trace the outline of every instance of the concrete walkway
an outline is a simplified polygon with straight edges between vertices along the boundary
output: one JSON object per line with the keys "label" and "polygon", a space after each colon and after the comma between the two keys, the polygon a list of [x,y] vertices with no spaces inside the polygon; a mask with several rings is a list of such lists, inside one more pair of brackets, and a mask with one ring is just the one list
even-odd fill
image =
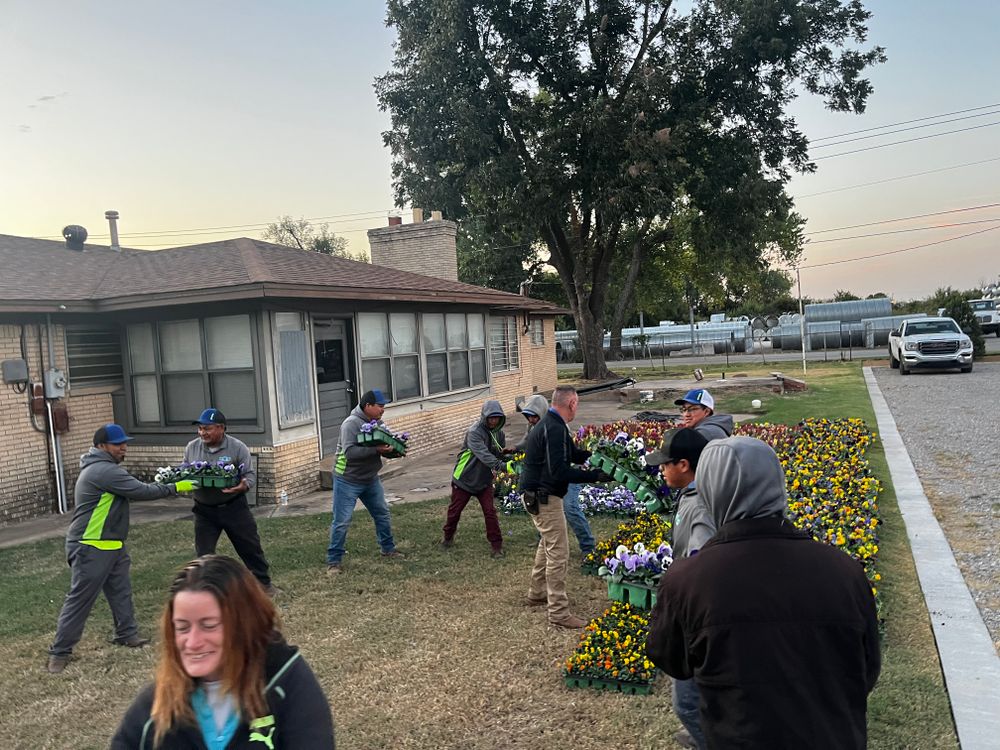
{"label": "concrete walkway", "polygon": [[864,372],[891,475],[934,633],[960,745],[963,750],[994,750],[1000,746],[1000,658],[955,560],[952,550],[934,515],[890,411],[869,367]]}

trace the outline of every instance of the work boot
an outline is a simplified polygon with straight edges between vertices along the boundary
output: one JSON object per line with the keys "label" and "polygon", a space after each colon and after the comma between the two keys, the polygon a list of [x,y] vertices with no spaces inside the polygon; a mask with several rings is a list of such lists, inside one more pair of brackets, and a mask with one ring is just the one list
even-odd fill
{"label": "work boot", "polygon": [[120,639],[116,638],[112,640],[112,644],[131,648],[141,648],[147,645],[151,642],[150,639],[142,637],[136,634],[125,639]]}
{"label": "work boot", "polygon": [[342,572],[341,564],[337,563],[332,563],[334,564],[329,564],[326,571],[326,575],[332,577],[340,575]]}
{"label": "work boot", "polygon": [[505,553],[504,553],[503,549],[494,549],[491,553],[491,559],[501,559],[505,557]]}
{"label": "work boot", "polygon": [[385,551],[381,551],[381,556],[386,558],[397,559],[405,559],[405,554],[395,549],[387,552]]}
{"label": "work boot", "polygon": [[528,607],[532,607],[547,606],[547,597],[537,598],[527,596],[524,600],[524,605]]}
{"label": "work boot", "polygon": [[454,544],[453,538],[449,538],[445,537],[440,543],[440,547],[447,549],[452,548]]}
{"label": "work boot", "polygon": [[51,674],[58,674],[63,672],[70,660],[70,655],[50,655],[47,664],[47,672]]}
{"label": "work boot", "polygon": [[568,629],[582,629],[587,625],[587,621],[574,615],[570,614],[557,621],[550,621],[550,624],[557,627]]}

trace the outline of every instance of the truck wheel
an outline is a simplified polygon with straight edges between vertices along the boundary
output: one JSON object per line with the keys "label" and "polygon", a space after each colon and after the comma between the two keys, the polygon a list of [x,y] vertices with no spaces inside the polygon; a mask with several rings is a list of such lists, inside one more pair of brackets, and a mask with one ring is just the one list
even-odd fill
{"label": "truck wheel", "polygon": [[910,370],[906,366],[905,361],[899,359],[899,371],[901,375],[905,376],[910,374]]}
{"label": "truck wheel", "polygon": [[899,360],[894,357],[890,350],[890,365],[891,369],[898,369],[900,365]]}
{"label": "truck wheel", "polygon": [[969,365],[964,367],[960,368],[962,373],[971,373],[973,370],[973,365],[971,362]]}

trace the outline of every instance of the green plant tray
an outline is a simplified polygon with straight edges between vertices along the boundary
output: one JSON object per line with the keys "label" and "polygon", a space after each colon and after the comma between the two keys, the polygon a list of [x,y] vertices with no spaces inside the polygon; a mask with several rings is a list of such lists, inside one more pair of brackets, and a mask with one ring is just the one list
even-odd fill
{"label": "green plant tray", "polygon": [[192,478],[200,483],[201,487],[206,488],[229,488],[237,485],[240,481],[239,477],[207,476],[196,476]]}
{"label": "green plant tray", "polygon": [[646,511],[650,513],[660,513],[665,511],[667,507],[663,498],[654,496],[653,499],[646,500],[645,505]]}
{"label": "green plant tray", "polygon": [[615,465],[613,469],[613,475],[615,480],[621,483],[625,482],[628,475],[626,471],[622,468],[616,465]]}
{"label": "green plant tray", "polygon": [[374,429],[369,433],[359,432],[357,438],[358,444],[373,446],[379,446],[383,445],[391,447],[397,455],[392,457],[400,457],[405,456],[407,448],[407,444],[399,440],[389,433],[380,429]]}
{"label": "green plant tray", "polygon": [[639,584],[625,582],[617,583],[608,580],[608,595],[610,599],[628,603],[638,609],[649,610],[656,604],[656,592],[653,588]]}
{"label": "green plant tray", "polygon": [[637,476],[630,474],[626,474],[625,480],[624,482],[627,489],[634,492],[638,491],[643,486],[644,482]]}
{"label": "green plant tray", "polygon": [[606,679],[572,676],[564,676],[564,682],[568,688],[589,688],[636,695],[649,695],[652,689],[652,683],[627,682],[610,678]]}

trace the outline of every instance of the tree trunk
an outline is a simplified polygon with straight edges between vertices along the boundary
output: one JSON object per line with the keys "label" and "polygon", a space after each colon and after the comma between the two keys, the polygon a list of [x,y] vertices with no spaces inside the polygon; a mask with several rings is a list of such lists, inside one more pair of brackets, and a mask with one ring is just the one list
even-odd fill
{"label": "tree trunk", "polygon": [[587,307],[581,307],[577,322],[584,366],[583,375],[585,379],[599,380],[610,378],[614,374],[608,369],[605,359],[603,344],[604,331],[599,321],[595,320]]}

